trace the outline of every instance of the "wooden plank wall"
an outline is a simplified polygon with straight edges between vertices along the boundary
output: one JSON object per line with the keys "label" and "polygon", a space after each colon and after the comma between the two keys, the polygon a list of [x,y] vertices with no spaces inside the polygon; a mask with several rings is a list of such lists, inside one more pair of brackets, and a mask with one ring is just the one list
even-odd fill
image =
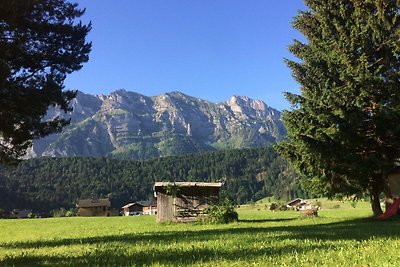
{"label": "wooden plank wall", "polygon": [[219,188],[191,187],[186,188],[181,188],[181,189],[176,197],[168,195],[164,192],[157,192],[157,222],[170,221],[187,222],[196,221],[202,213],[209,205],[217,203],[219,196]]}
{"label": "wooden plank wall", "polygon": [[173,207],[174,209],[173,201],[173,197],[166,194],[167,193],[161,192],[157,192],[157,222],[172,221],[174,220],[174,212]]}

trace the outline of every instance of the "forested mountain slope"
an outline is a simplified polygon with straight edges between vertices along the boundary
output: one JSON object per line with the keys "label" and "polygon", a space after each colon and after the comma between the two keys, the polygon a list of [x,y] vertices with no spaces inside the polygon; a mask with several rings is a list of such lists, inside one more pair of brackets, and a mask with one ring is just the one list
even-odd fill
{"label": "forested mountain slope", "polygon": [[4,209],[21,208],[30,208],[40,211],[47,211],[61,207],[68,208],[74,207],[78,199],[93,197],[110,197],[114,207],[119,208],[128,202],[147,199],[152,197],[152,187],[155,181],[224,181],[227,196],[234,202],[239,204],[259,199],[269,195],[274,195],[278,197],[291,197],[300,196],[304,194],[299,185],[297,177],[283,160],[277,156],[276,152],[270,147],[263,148],[219,151],[176,157],[167,157],[144,161],[125,161],[108,158],[91,158],[85,157],[63,158],[37,158],[24,161],[16,169],[4,168],[0,171],[0,208]]}

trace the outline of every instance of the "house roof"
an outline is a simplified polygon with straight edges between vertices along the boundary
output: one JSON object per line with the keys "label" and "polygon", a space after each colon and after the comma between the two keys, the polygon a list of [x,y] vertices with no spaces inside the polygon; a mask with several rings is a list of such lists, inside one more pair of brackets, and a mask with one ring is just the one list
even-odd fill
{"label": "house roof", "polygon": [[157,201],[156,199],[152,199],[152,200],[139,201],[136,203],[140,203],[139,204],[146,207],[151,206],[155,206],[157,205]]}
{"label": "house roof", "polygon": [[139,201],[137,202],[129,203],[123,206],[122,209],[128,208],[135,205],[139,205],[145,207],[147,207],[154,206],[154,208],[157,204],[156,200],[152,199],[154,200]]}
{"label": "house roof", "polygon": [[83,199],[78,201],[78,208],[98,207],[104,207],[102,206],[111,207],[111,204],[109,199],[108,198],[102,199],[96,199],[90,198],[92,199]]}
{"label": "house roof", "polygon": [[286,203],[287,206],[297,205],[298,203],[302,202],[302,199],[298,198],[291,200]]}
{"label": "house roof", "polygon": [[220,182],[211,183],[209,182],[156,182],[154,186],[154,189],[158,187],[172,186],[187,187],[220,187],[224,184]]}

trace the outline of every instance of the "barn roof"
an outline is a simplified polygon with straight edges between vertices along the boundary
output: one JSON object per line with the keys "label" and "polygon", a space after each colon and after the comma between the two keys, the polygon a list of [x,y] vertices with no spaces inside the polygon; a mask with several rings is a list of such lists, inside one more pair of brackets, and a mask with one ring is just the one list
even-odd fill
{"label": "barn roof", "polygon": [[147,200],[145,201],[141,201],[130,203],[127,204],[122,207],[122,209],[128,208],[135,205],[139,205],[143,207],[145,207],[156,206],[157,204],[158,203],[154,200]]}
{"label": "barn roof", "polygon": [[224,184],[220,182],[213,182],[215,183],[207,182],[156,182],[154,186],[154,189],[161,187],[170,186],[189,187],[220,187]]}
{"label": "barn roof", "polygon": [[90,198],[92,199],[83,199],[78,201],[78,208],[98,207],[104,207],[102,206],[111,207],[111,204],[109,199],[108,198],[102,199],[96,199]]}

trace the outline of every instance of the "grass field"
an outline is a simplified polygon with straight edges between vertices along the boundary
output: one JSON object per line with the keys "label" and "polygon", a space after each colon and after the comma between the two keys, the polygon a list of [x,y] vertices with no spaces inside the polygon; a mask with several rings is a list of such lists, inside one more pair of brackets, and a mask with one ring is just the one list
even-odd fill
{"label": "grass field", "polygon": [[87,218],[62,218],[11,220],[0,220],[0,266],[177,266],[301,266],[400,266],[400,221],[398,217],[384,222],[371,220],[369,203],[359,202],[355,208],[348,203],[324,201],[318,218],[301,218],[300,213],[292,211],[272,212],[266,209],[263,202],[247,206],[242,206],[238,209],[240,222],[224,225],[174,224],[157,224],[153,216]]}

